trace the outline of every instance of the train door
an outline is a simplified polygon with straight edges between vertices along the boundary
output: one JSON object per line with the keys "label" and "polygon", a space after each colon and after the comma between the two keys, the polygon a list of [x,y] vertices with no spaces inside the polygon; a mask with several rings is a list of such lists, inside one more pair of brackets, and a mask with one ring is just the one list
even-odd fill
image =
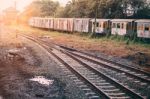
{"label": "train door", "polygon": [[127,24],[127,28],[126,31],[127,29],[127,34],[131,34],[132,32],[132,22],[130,22]]}
{"label": "train door", "polygon": [[120,34],[121,35],[125,35],[127,32],[127,27],[126,29],[127,23],[126,22],[122,22],[121,24],[120,22],[120,32],[119,30]]}
{"label": "train door", "polygon": [[82,20],[82,32],[88,32],[89,24],[89,20],[85,19],[87,20]]}
{"label": "train door", "polygon": [[116,32],[116,23],[112,23],[111,31],[113,35],[114,34],[115,36]]}
{"label": "train door", "polygon": [[92,23],[94,22],[90,21],[89,24],[89,30],[88,28],[89,31],[87,32],[91,33],[92,31]]}
{"label": "train door", "polygon": [[107,34],[111,34],[111,21],[109,19],[107,22],[107,26],[106,30],[107,28],[106,32]]}
{"label": "train door", "polygon": [[150,36],[150,23],[145,23],[144,26],[144,36],[145,38],[149,38]]}
{"label": "train door", "polygon": [[99,21],[99,26],[97,27],[98,33],[103,33],[103,30],[105,26],[103,25],[105,25],[104,22]]}
{"label": "train door", "polygon": [[[94,28],[95,28],[95,32],[98,33],[99,33],[99,28],[98,30],[99,24],[99,22],[95,22],[97,23],[93,22],[92,31],[93,32],[94,32]],[[96,25],[95,26],[95,24],[96,24]]]}
{"label": "train door", "polygon": [[114,22],[112,24],[112,34],[117,35],[115,34],[119,34],[120,27],[120,23]]}
{"label": "train door", "polygon": [[121,30],[120,32],[120,27],[121,29],[120,23],[117,23],[116,32],[115,30],[116,34],[120,34]]}
{"label": "train door", "polygon": [[49,21],[49,27],[51,30],[51,23],[52,23],[50,18]]}
{"label": "train door", "polygon": [[82,26],[83,22],[82,24],[82,19],[80,19],[76,20],[77,25],[76,23],[77,27],[76,25],[77,29],[76,27],[77,31],[78,32],[82,32],[82,28],[84,28]]}

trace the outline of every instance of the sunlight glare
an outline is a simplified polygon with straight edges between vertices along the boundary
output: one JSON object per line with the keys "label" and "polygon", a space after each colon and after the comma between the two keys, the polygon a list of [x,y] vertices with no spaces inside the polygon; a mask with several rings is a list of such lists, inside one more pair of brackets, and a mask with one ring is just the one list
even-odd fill
{"label": "sunlight glare", "polygon": [[15,6],[15,2],[16,2],[16,6],[19,11],[23,11],[25,6],[29,5],[33,0],[0,0],[0,9],[1,11],[9,7],[14,7]]}
{"label": "sunlight glare", "polygon": [[[31,2],[35,0],[0,0],[0,11],[1,11],[9,7],[11,7],[15,5],[15,1],[16,2],[16,6],[19,11],[23,11],[25,7],[31,3]],[[57,1],[61,4],[59,5],[65,6],[65,4],[69,1],[71,0],[54,0],[52,1]]]}

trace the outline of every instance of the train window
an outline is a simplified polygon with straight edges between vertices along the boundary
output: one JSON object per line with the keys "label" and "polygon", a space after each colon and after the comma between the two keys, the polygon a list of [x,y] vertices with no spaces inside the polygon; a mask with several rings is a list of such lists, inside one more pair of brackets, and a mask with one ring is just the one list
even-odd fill
{"label": "train window", "polygon": [[120,28],[120,23],[117,23],[117,28]]}
{"label": "train window", "polygon": [[95,22],[93,22],[93,25],[95,25]]}
{"label": "train window", "polygon": [[[96,23],[96,27],[99,27],[99,23],[97,21]],[[95,22],[93,22],[93,25],[95,25]]]}
{"label": "train window", "polygon": [[116,28],[116,23],[113,23],[113,28]]}
{"label": "train window", "polygon": [[96,26],[97,27],[99,27],[99,23],[97,21]]}
{"label": "train window", "polygon": [[145,31],[149,31],[149,27],[147,26],[145,26]]}

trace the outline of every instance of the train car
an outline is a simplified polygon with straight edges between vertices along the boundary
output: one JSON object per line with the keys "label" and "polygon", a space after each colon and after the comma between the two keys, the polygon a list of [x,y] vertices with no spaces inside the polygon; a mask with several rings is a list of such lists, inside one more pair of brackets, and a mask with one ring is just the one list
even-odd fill
{"label": "train car", "polygon": [[45,18],[40,18],[40,26],[41,28],[45,28],[45,23],[46,25]]}
{"label": "train car", "polygon": [[95,32],[98,33],[105,34],[110,32],[110,27],[111,27],[110,23],[110,19],[96,19],[96,28],[95,25],[95,19],[93,19],[91,20],[92,24],[92,32],[94,32],[94,28],[95,28]]}
{"label": "train car", "polygon": [[38,24],[39,28],[40,28],[44,27],[42,26],[43,24],[43,20],[44,19],[40,18],[36,20],[40,23]]}
{"label": "train car", "polygon": [[97,19],[95,24],[95,19],[85,18],[48,18],[32,17],[29,21],[29,25],[34,27],[43,28],[47,28],[47,29],[63,31],[70,32],[94,32],[94,27],[96,23],[95,33],[110,33],[111,30],[111,34],[123,35],[129,35],[130,37],[130,33],[132,36],[132,33],[137,33],[137,37],[146,38],[150,38],[150,20],[146,19],[141,20],[129,19],[111,19],[113,20],[107,19]]}
{"label": "train car", "polygon": [[31,26],[36,27],[37,27],[37,19],[38,18],[34,17],[30,19],[31,25]]}
{"label": "train car", "polygon": [[72,18],[54,18],[54,30],[64,31],[69,32],[73,32],[74,28],[74,19]]}
{"label": "train car", "polygon": [[59,18],[59,25],[58,23],[59,27],[58,25],[60,31],[67,31],[67,18]]}
{"label": "train car", "polygon": [[49,29],[53,30],[54,28],[54,18],[48,18],[48,25],[47,25]]}
{"label": "train car", "polygon": [[39,19],[38,18],[34,18],[34,25],[35,27],[39,27]]}
{"label": "train car", "polygon": [[42,18],[42,23],[43,21],[42,25],[42,28],[48,28],[48,19],[46,18]]}
{"label": "train car", "polygon": [[74,18],[67,18],[67,32],[74,32]]}
{"label": "train car", "polygon": [[142,19],[144,20],[138,20],[134,21],[137,23],[137,36],[143,38],[150,38],[150,20]]}
{"label": "train car", "polygon": [[54,30],[59,30],[59,18],[55,18],[54,21]]}
{"label": "train car", "polygon": [[90,22],[90,18],[75,18],[74,21],[74,31],[77,32],[83,32],[88,33],[89,32],[90,24],[89,26]]}
{"label": "train car", "polygon": [[121,36],[129,34],[134,32],[135,22],[134,21],[136,20],[132,19],[114,19],[110,21],[113,23],[111,23],[112,25],[111,30],[111,34],[115,35],[115,34],[119,35],[123,35]]}

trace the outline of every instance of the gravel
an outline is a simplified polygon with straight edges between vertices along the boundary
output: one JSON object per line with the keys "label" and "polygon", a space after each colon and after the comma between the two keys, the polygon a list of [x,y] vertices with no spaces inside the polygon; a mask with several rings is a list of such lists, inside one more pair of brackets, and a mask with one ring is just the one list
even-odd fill
{"label": "gravel", "polygon": [[[54,79],[58,82],[62,82],[61,85],[63,89],[62,94],[64,98],[56,98],[57,99],[87,99],[87,98],[84,93],[80,88],[78,88],[74,81],[73,81],[68,77],[67,76],[56,62],[50,57],[49,57],[47,52],[37,44],[31,43],[32,42],[28,40],[23,38],[22,40],[25,41],[25,45],[29,47],[26,48],[30,48],[31,53],[35,54],[33,56],[39,57],[38,58],[38,60],[41,60],[39,64],[40,67],[44,69],[42,69],[35,75],[40,76],[41,76],[41,75],[52,78],[56,78]],[[55,99],[55,98],[51,98],[54,99]],[[53,89],[55,89],[54,87]]]}

